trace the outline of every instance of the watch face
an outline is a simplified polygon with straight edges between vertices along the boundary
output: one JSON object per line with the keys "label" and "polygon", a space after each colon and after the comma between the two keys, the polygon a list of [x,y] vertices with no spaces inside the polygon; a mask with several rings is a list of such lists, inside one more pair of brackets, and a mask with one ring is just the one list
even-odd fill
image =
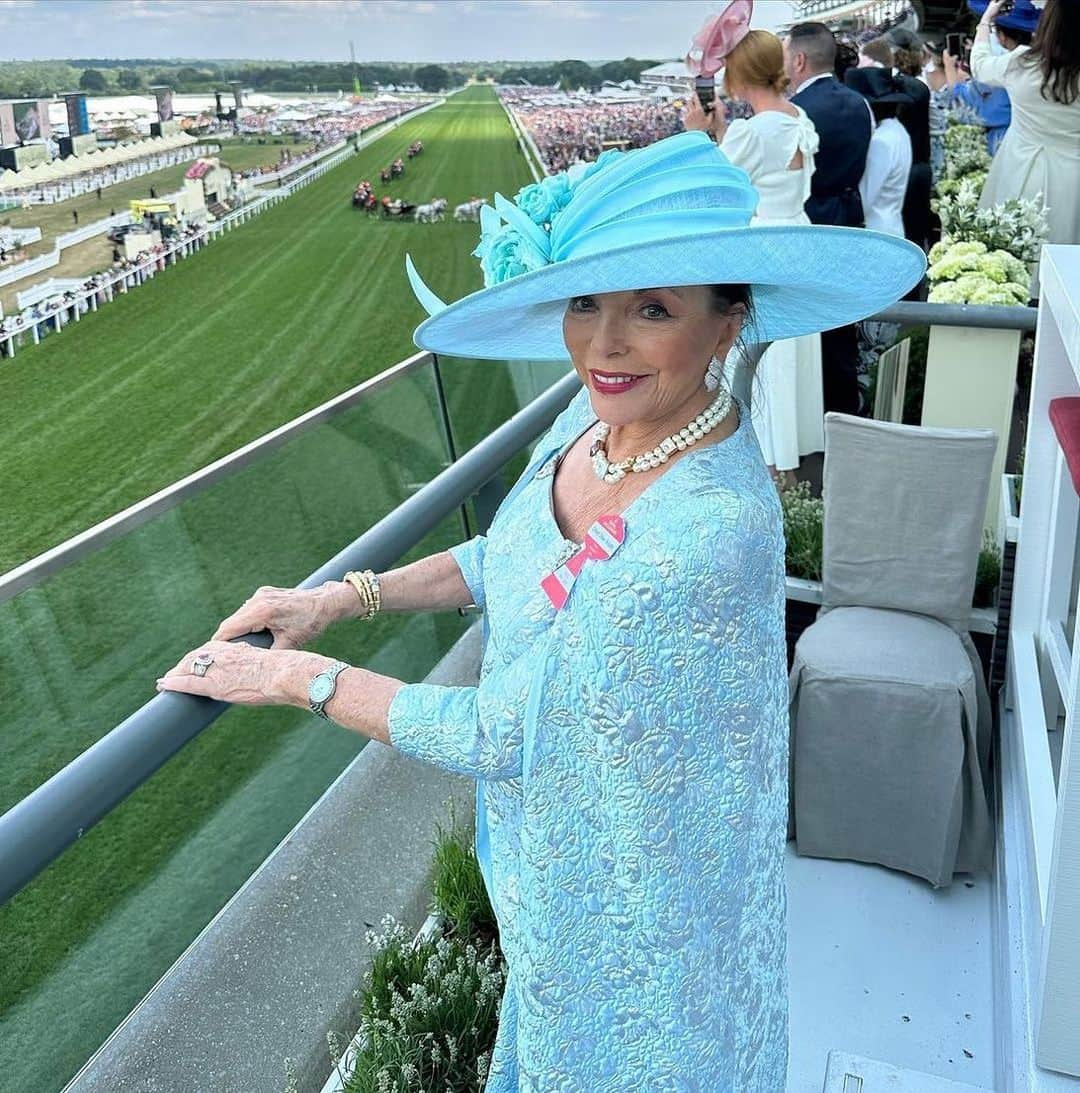
{"label": "watch face", "polygon": [[333,691],[333,684],[330,679],[322,675],[318,675],[312,682],[309,689],[309,696],[312,702],[322,702],[328,699]]}

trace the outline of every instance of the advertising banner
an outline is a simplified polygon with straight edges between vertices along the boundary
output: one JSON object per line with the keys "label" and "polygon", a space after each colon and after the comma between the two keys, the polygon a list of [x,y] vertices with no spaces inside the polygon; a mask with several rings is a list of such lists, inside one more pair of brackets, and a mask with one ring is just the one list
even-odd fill
{"label": "advertising banner", "polygon": [[73,138],[90,132],[86,96],[83,92],[64,95],[66,106],[69,136]]}
{"label": "advertising banner", "polygon": [[0,102],[0,146],[9,146],[18,143],[18,138],[15,127],[13,108],[11,102]]}
{"label": "advertising banner", "polygon": [[26,143],[40,139],[42,136],[40,114],[40,104],[36,101],[17,101],[12,104],[17,138],[21,143]]}
{"label": "advertising banner", "polygon": [[172,88],[161,85],[156,85],[150,89],[155,93],[158,115],[160,121],[164,122],[173,120]]}

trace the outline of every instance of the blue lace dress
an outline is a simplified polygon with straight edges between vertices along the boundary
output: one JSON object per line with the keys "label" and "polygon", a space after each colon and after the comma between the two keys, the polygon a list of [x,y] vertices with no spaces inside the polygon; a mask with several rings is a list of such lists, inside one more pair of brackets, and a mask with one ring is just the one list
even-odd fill
{"label": "blue lace dress", "polygon": [[477,848],[509,970],[486,1093],[639,1093],[780,1093],[787,1082],[787,1002],[785,853],[788,786],[788,692],[785,635],[784,539],[780,504],[741,400],[739,429],[725,440],[687,451],[625,509],[626,539],[611,558],[586,562],[563,609],[556,611],[539,584],[571,548],[554,521],[550,490],[556,458],[596,419],[582,390],[538,444],[522,477],[500,509],[488,533],[452,550],[485,620],[486,642],[479,684],[474,689],[408,684],[396,694],[389,713],[391,740],[402,752],[477,779]]}

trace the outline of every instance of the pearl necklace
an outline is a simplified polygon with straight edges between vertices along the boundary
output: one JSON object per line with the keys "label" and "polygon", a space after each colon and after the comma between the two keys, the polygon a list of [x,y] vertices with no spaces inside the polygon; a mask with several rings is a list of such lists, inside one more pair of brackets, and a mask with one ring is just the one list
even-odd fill
{"label": "pearl necklace", "polygon": [[664,439],[650,451],[613,463],[608,462],[606,451],[606,440],[610,433],[610,425],[599,421],[594,429],[590,456],[596,476],[603,481],[612,484],[619,482],[628,472],[641,473],[666,463],[673,452],[684,450],[692,446],[725,419],[731,409],[732,399],[729,391],[721,390],[714,401],[684,428]]}

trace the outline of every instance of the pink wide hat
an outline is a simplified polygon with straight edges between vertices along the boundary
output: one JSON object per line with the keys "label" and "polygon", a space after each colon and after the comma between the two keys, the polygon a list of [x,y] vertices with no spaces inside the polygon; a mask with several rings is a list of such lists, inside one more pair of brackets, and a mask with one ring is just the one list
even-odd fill
{"label": "pink wide hat", "polygon": [[711,77],[724,65],[726,57],[749,34],[753,0],[733,0],[722,11],[708,19],[693,38],[686,60],[687,67],[694,76]]}

